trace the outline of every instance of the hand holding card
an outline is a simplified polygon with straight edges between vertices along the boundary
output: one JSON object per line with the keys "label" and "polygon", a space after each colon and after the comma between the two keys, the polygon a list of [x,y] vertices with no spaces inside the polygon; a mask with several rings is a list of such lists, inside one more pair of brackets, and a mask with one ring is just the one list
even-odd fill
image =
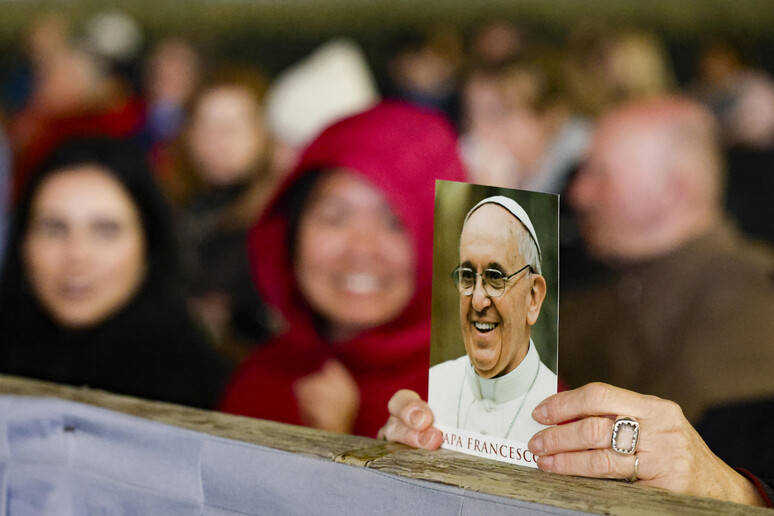
{"label": "hand holding card", "polygon": [[[444,182],[437,182],[436,245],[444,241],[439,234],[441,228],[456,227],[457,238],[446,238],[447,242],[459,242],[454,248],[435,249],[435,257],[453,256],[455,265],[451,283],[443,273],[434,278],[434,300],[451,291],[452,304],[449,310],[436,309],[440,304],[434,303],[432,348],[446,360],[430,360],[435,364],[430,370],[429,404],[435,415],[436,426],[444,432],[444,447],[477,455],[537,467],[525,443],[532,435],[544,427],[531,418],[532,409],[545,398],[556,393],[556,258],[558,215],[557,196],[511,190]],[[469,200],[451,213],[465,215],[461,224],[441,223],[445,215],[443,201],[447,195],[459,195],[461,189]],[[540,227],[550,251],[545,257],[532,219],[515,197],[543,217]],[[554,315],[548,330],[534,331],[544,306],[550,306],[549,314]],[[452,326],[455,307],[459,312],[459,330],[456,335],[439,336],[435,329]],[[552,280],[550,302],[546,303],[548,285],[543,266]],[[452,346],[461,339],[464,352]],[[459,211],[466,206],[473,206],[466,212]],[[437,274],[443,267],[434,267]]]}
{"label": "hand holding card", "polygon": [[404,389],[394,394],[388,405],[390,416],[386,424],[379,430],[377,438],[395,442],[399,442],[417,448],[424,448],[430,450],[438,449],[441,445],[443,440],[443,435],[440,430],[432,426],[434,420],[432,412],[427,403],[422,400],[416,392]]}
{"label": "hand holding card", "polygon": [[[529,442],[530,451],[539,456],[538,463],[540,469],[562,474],[603,478],[624,479],[689,494],[727,500],[754,505],[763,503],[752,483],[728,466],[711,451],[685,417],[676,403],[653,396],[648,396],[600,383],[594,383],[552,396],[536,407],[533,417],[543,424],[555,425],[536,434]],[[614,422],[622,413],[639,422],[636,453],[618,453],[610,446]],[[576,420],[566,424],[559,424],[570,420]]]}

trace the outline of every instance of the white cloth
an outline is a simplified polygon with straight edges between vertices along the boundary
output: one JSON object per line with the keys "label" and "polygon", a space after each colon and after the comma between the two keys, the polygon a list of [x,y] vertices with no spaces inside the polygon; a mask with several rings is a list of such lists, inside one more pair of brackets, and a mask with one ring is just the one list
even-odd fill
{"label": "white cloth", "polygon": [[529,349],[524,359],[515,370],[499,378],[485,379],[479,377],[471,365],[467,355],[436,365],[430,369],[429,386],[429,403],[437,423],[486,435],[504,438],[515,415],[519,412],[508,439],[525,443],[538,431],[546,427],[535,422],[531,416],[532,411],[541,401],[557,392],[557,376],[542,363],[534,344],[531,340]]}
{"label": "white cloth", "polygon": [[365,56],[356,43],[347,39],[335,39],[323,45],[308,57],[284,71],[275,79],[266,96],[267,122],[273,134],[282,141],[294,147],[303,148],[322,130],[336,121],[369,108],[379,100],[379,94]]}

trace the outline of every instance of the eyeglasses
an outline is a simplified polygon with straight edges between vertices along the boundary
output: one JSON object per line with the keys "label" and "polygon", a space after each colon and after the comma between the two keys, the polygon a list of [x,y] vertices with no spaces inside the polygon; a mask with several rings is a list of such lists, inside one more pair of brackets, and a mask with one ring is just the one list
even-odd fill
{"label": "eyeglasses", "polygon": [[486,269],[481,273],[476,272],[472,269],[465,267],[459,267],[452,273],[452,277],[459,291],[462,295],[470,296],[474,292],[477,277],[481,276],[484,289],[488,296],[495,298],[502,296],[508,281],[521,272],[532,266],[528,264],[510,275],[506,276],[500,271],[496,269]]}

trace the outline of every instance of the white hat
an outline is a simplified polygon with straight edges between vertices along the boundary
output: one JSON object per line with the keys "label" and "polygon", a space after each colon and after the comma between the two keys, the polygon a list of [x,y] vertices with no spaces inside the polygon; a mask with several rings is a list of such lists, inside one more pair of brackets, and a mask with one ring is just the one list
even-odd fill
{"label": "white hat", "polygon": [[493,196],[484,199],[476,204],[467,214],[463,226],[467,221],[472,213],[484,204],[498,204],[507,210],[523,224],[528,231],[536,246],[538,251],[538,257],[542,262],[542,253],[535,230],[531,221],[525,210],[513,199],[503,196]]}
{"label": "white hat", "polygon": [[129,15],[120,11],[105,11],[92,16],[86,24],[84,45],[85,50],[100,57],[120,61],[129,61],[137,56],[143,43],[143,34],[137,22]]}
{"label": "white hat", "polygon": [[312,54],[278,76],[267,94],[266,107],[269,128],[281,140],[293,146],[305,146],[320,132],[335,121],[369,108],[380,99],[366,60],[361,50],[354,42],[344,39],[337,39],[323,45]]}

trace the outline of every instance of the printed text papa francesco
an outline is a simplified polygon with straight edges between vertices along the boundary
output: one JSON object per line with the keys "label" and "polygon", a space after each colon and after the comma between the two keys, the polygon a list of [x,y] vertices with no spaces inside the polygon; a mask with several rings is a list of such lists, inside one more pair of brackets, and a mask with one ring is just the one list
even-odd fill
{"label": "printed text papa francesco", "polygon": [[529,450],[505,444],[491,442],[481,438],[469,437],[464,438],[452,432],[443,432],[444,442],[447,445],[465,449],[476,452],[489,455],[496,459],[501,458],[530,462],[536,464],[536,458]]}

